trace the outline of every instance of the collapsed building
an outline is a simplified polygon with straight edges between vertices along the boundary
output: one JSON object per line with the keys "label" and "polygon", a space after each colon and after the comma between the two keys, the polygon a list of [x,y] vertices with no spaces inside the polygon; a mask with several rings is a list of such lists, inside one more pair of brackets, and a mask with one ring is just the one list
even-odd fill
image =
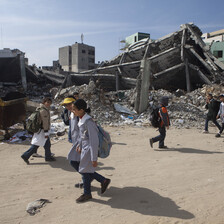
{"label": "collapsed building", "polygon": [[[24,88],[26,95],[30,97],[37,97],[51,95],[56,99],[58,96],[58,101],[75,90],[80,92],[96,113],[96,118],[103,117],[106,113],[106,120],[101,122],[108,122],[109,118],[113,120],[120,120],[122,119],[113,107],[113,103],[117,100],[124,105],[132,110],[137,112],[141,118],[143,112],[145,112],[145,120],[147,120],[148,109],[149,103],[158,101],[160,95],[159,91],[157,95],[154,91],[164,89],[165,93],[169,95],[167,91],[175,93],[186,92],[193,93],[186,96],[186,101],[182,102],[185,98],[180,95],[180,99],[175,96],[171,95],[172,101],[172,106],[174,113],[173,118],[177,117],[174,111],[180,111],[179,105],[175,102],[181,101],[181,106],[189,107],[187,112],[195,110],[195,114],[201,114],[202,121],[204,114],[201,107],[204,105],[203,94],[193,91],[206,85],[210,86],[215,83],[221,85],[224,83],[224,64],[211,54],[209,47],[205,45],[201,38],[201,32],[199,28],[193,24],[183,24],[179,30],[166,36],[154,41],[148,38],[139,41],[129,46],[125,51],[109,61],[102,62],[97,68],[79,73],[69,72],[57,72],[40,69],[34,66],[24,65],[23,58],[19,55],[6,59],[0,58],[0,83],[2,86],[0,93],[2,98],[4,91],[17,90],[20,83]],[[123,99],[114,98],[114,93],[123,95]],[[97,85],[93,88],[89,86],[90,80]],[[14,86],[3,88],[13,82]],[[189,119],[197,120],[189,115]],[[9,71],[7,76],[6,68]],[[200,104],[201,109],[197,109]],[[3,63],[5,59],[7,63]],[[16,76],[12,75],[16,72]]]}
{"label": "collapsed building", "polygon": [[128,49],[110,61],[104,63],[95,70],[83,72],[84,73],[113,74],[116,78],[116,90],[122,89],[125,82],[123,78],[131,78],[136,86],[137,92],[136,105],[135,107],[136,111],[140,113],[146,109],[148,104],[148,89],[160,89],[173,90],[182,89],[188,92],[200,87],[204,84],[223,83],[224,79],[224,64],[211,54],[208,47],[201,38],[202,33],[198,27],[193,24],[185,24],[181,26],[179,30],[155,41],[151,41],[150,39],[144,39],[128,47]]}

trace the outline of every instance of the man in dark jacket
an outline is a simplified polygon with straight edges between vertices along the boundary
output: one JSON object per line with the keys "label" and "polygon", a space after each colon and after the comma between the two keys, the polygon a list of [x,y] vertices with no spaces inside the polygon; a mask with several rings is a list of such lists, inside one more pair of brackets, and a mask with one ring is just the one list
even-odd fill
{"label": "man in dark jacket", "polygon": [[206,104],[205,108],[209,110],[208,111],[205,123],[205,128],[203,132],[204,133],[208,133],[208,123],[210,120],[216,125],[219,130],[221,129],[221,127],[217,121],[216,119],[219,109],[219,105],[220,103],[214,99],[212,94],[210,94],[212,93],[208,94],[206,100]]}

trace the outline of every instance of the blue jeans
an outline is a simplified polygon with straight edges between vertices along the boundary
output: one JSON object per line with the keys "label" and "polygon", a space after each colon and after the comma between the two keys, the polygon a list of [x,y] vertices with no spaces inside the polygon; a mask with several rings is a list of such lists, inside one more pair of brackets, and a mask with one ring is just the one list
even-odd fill
{"label": "blue jeans", "polygon": [[[31,145],[31,147],[25,152],[24,152],[22,156],[27,159],[29,159],[32,154],[37,152],[37,149],[40,147],[36,145]],[[51,152],[50,147],[51,149],[51,143],[49,138],[48,138],[44,146],[45,152],[45,158],[50,158],[51,156]]]}
{"label": "blue jeans", "polygon": [[93,180],[94,179],[101,183],[103,183],[105,181],[105,177],[104,177],[98,173],[96,172],[92,173],[82,173],[82,177],[84,186],[84,194],[86,195],[90,195],[91,193],[91,183]]}
{"label": "blue jeans", "polygon": [[219,133],[221,134],[223,132],[224,128],[224,123],[222,123],[222,126]]}
{"label": "blue jeans", "polygon": [[207,118],[205,122],[205,131],[208,131],[208,123],[210,120],[216,125],[219,130],[221,130],[221,127],[217,121],[218,120],[209,119]]}
{"label": "blue jeans", "polygon": [[160,135],[156,136],[157,137],[152,138],[153,142],[154,143],[158,141],[159,141],[159,147],[163,147],[164,146],[164,142],[166,135],[166,131],[165,127],[159,127],[159,131]]}

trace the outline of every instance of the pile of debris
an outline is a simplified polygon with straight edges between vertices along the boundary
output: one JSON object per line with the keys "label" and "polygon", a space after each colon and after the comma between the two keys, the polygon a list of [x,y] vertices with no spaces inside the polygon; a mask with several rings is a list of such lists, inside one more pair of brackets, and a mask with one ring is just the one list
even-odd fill
{"label": "pile of debris", "polygon": [[206,100],[206,93],[212,93],[216,97],[217,97],[224,92],[224,86],[218,85],[206,85],[189,93],[179,89],[172,93],[166,90],[161,89],[159,90],[153,90],[149,92],[149,104],[148,109],[139,115],[134,110],[134,105],[136,94],[136,89],[126,90],[115,92],[104,92],[96,87],[94,82],[90,81],[89,85],[75,86],[63,89],[59,97],[55,102],[56,111],[62,113],[62,107],[60,107],[60,103],[65,96],[71,95],[75,91],[79,92],[81,98],[85,99],[91,109],[91,115],[96,121],[102,125],[118,126],[127,125],[150,126],[149,117],[152,108],[159,105],[159,99],[163,96],[169,96],[169,104],[168,108],[172,126],[180,128],[190,128],[192,127],[203,128],[205,120],[205,116],[207,112],[205,108]]}
{"label": "pile of debris", "polygon": [[[152,108],[159,105],[159,101],[162,96],[169,96],[169,102],[168,109],[172,127],[181,128],[190,128],[195,127],[199,129],[203,129],[206,115],[207,112],[205,108],[206,102],[206,94],[211,92],[216,99],[220,94],[224,93],[224,86],[218,85],[206,85],[189,93],[179,89],[172,93],[164,89],[150,91],[148,97],[148,106],[147,110],[140,114],[137,114],[134,109],[134,106],[136,94],[136,89],[124,90],[117,92],[105,92],[101,89],[97,88],[95,82],[91,81],[88,85],[76,86],[69,87],[61,90],[55,87],[46,92],[49,96],[50,94],[53,99],[57,93],[58,97],[53,102],[51,110],[51,119],[52,123],[51,130],[53,143],[65,138],[65,133],[68,132],[68,126],[65,126],[61,118],[61,113],[63,112],[64,108],[60,105],[64,98],[71,95],[75,92],[79,92],[80,97],[86,100],[91,110],[91,115],[94,119],[98,123],[104,126],[115,126],[117,127],[125,125],[146,126],[150,127],[149,115],[150,115]],[[38,106],[42,99],[36,97],[35,88],[30,99],[33,101],[28,101],[27,104],[28,111],[27,116]],[[25,140],[23,139],[31,138],[25,133],[21,132],[20,134],[16,133],[8,142],[20,142]],[[36,92],[40,92],[37,88]]]}

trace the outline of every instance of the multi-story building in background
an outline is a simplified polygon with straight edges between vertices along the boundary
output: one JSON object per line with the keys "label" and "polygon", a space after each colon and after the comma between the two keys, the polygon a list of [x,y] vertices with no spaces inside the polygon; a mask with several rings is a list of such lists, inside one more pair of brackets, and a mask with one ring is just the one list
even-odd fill
{"label": "multi-story building in background", "polygon": [[220,61],[224,63],[224,29],[216,31],[209,33],[204,33],[202,36],[202,38],[207,45],[209,45],[210,49],[210,50],[214,56],[218,58]]}
{"label": "multi-story building in background", "polygon": [[136,33],[131,35],[125,38],[126,39],[119,42],[124,43],[124,46],[119,50],[124,50],[126,49],[132,44],[146,38],[150,38],[150,34],[146,33],[138,32]]}
{"label": "multi-story building in background", "polygon": [[72,70],[72,50],[71,46],[67,46],[59,48],[59,63],[64,71],[66,71],[71,72]]}
{"label": "multi-story building in background", "polygon": [[59,48],[59,63],[64,71],[75,72],[80,72],[82,71],[94,69],[96,67],[95,62],[95,47],[87,45],[82,43],[77,43],[77,42],[71,46],[67,46]]}

